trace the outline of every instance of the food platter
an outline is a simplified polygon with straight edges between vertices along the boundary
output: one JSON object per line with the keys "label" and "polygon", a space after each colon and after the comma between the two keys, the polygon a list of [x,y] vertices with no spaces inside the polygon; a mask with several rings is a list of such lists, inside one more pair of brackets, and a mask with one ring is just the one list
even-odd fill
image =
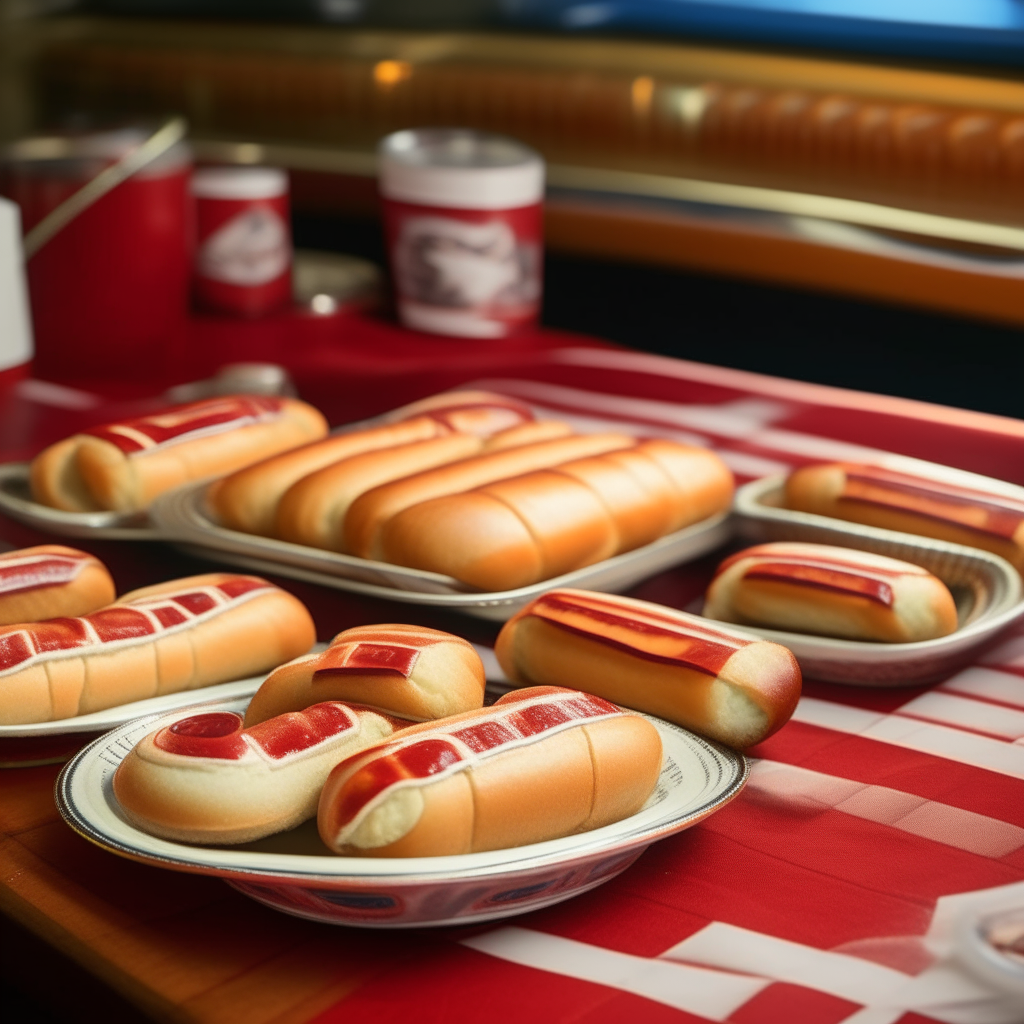
{"label": "food platter", "polygon": [[361,594],[419,605],[456,610],[482,618],[503,622],[537,595],[555,587],[574,587],[615,593],[625,590],[641,580],[671,566],[696,559],[723,545],[733,534],[729,513],[722,513],[626,553],[541,582],[512,590],[488,593],[471,590],[450,577],[230,530],[220,525],[204,502],[207,482],[176,489],[156,500],[150,512],[160,536],[186,546],[189,551],[258,572],[275,573]]}
{"label": "food platter", "polygon": [[737,532],[745,542],[801,541],[857,548],[920,565],[947,583],[957,604],[959,628],[947,637],[913,643],[871,643],[754,627],[744,623],[742,628],[789,647],[797,658],[805,674],[824,681],[884,687],[941,680],[970,660],[971,655],[1005,628],[1024,618],[1021,577],[1013,566],[999,556],[974,548],[782,508],[781,499],[785,477],[780,475],[751,482],[738,490],[734,505]]}
{"label": "food platter", "polygon": [[[749,766],[743,755],[655,718],[666,755],[657,789],[640,812],[615,824],[559,840],[485,853],[428,858],[344,858],[327,853],[311,822],[286,833],[236,847],[191,846],[159,839],[135,828],[122,816],[112,791],[112,775],[128,751],[143,736],[184,716],[174,712],[149,715],[121,725],[80,751],[63,769],[56,786],[57,805],[65,821],[87,839],[120,856],[168,869],[220,877],[256,901],[296,916],[327,923],[382,928],[398,928],[491,921],[551,905],[599,886],[628,868],[651,843],[690,827],[735,799],[747,780]],[[249,701],[241,698],[203,703],[203,711],[242,711]]]}

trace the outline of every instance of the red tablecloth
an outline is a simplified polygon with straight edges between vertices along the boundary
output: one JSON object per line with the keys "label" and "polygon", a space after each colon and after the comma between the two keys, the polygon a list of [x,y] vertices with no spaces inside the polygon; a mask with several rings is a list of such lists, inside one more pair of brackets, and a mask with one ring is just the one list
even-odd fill
{"label": "red tablecloth", "polygon": [[[1024,903],[1024,638],[1024,630],[999,639],[975,664],[930,687],[867,689],[808,682],[793,722],[751,753],[755,760],[750,783],[740,798],[693,829],[655,845],[624,875],[572,901],[497,924],[395,936],[394,964],[315,1020],[315,1024],[407,1022],[493,1022],[730,1021],[736,1024],[885,1024],[937,1020],[960,1024],[1010,1024],[1024,1019],[1022,1004],[976,983],[951,955],[957,921],[984,910]],[[638,423],[708,443],[723,453],[742,481],[813,460],[872,456],[879,449],[953,465],[1024,485],[1024,423],[615,350],[575,346],[525,349],[484,368],[493,386],[575,417]],[[482,623],[282,582],[312,604],[323,637],[351,624],[400,614],[488,642],[494,629]],[[111,561],[121,587],[190,570],[158,545],[107,544],[90,546]],[[715,559],[663,573],[634,589],[634,595],[683,608],[700,593]],[[480,366],[462,366],[449,349],[419,391],[480,377]],[[31,532],[5,522],[3,535],[18,544],[37,539]],[[399,389],[412,398],[415,369]],[[350,377],[343,388],[356,394],[361,381]]]}

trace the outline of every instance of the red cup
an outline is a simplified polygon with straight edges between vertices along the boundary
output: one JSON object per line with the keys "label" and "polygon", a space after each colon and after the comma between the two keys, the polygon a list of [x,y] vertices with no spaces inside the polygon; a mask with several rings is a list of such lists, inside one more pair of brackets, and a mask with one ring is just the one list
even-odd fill
{"label": "red cup", "polygon": [[[35,372],[42,376],[64,378],[131,377],[162,371],[174,364],[176,342],[187,313],[192,220],[188,184],[192,163],[187,145],[179,144],[88,207],[42,246],[26,263],[36,345]],[[82,136],[24,140],[7,150],[0,189],[19,204],[26,232],[98,173],[146,139],[146,133],[135,129]]]}
{"label": "red cup", "polygon": [[288,178],[282,169],[264,167],[212,167],[198,170],[193,177],[192,192],[196,198],[197,242],[193,284],[194,295],[198,305],[207,309],[237,316],[258,317],[288,306],[291,302],[292,289],[291,280],[292,248],[289,223]]}
{"label": "red cup", "polygon": [[386,232],[399,316],[406,326],[423,331],[464,337],[499,338],[530,328],[537,320],[541,300],[543,161],[537,153],[510,138],[464,129],[422,129],[393,133],[380,146],[380,181]]}

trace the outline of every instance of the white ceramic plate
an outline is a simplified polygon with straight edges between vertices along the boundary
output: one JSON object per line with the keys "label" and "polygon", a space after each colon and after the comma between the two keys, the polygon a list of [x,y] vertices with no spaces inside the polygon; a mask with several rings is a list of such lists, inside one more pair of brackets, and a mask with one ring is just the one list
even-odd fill
{"label": "white ceramic plate", "polygon": [[0,768],[17,768],[64,762],[87,742],[98,734],[142,716],[170,712],[205,700],[249,697],[260,687],[265,675],[147,699],[117,706],[98,712],[55,721],[17,725],[0,725]]}
{"label": "white ceramic plate", "polygon": [[15,520],[40,530],[66,537],[83,538],[150,540],[159,539],[159,533],[154,529],[145,513],[90,512],[69,512],[48,507],[32,500],[29,488],[29,463],[8,463],[0,465],[0,510]]}
{"label": "white ceramic plate", "polygon": [[80,733],[104,732],[147,715],[167,713],[202,702],[252,696],[267,677],[263,675],[150,698],[120,705],[97,712],[49,722],[12,725],[0,725],[0,739],[35,737]]}
{"label": "white ceramic plate", "polygon": [[162,537],[180,542],[189,552],[259,572],[274,573],[369,596],[425,606],[452,609],[487,619],[503,622],[537,595],[556,587],[573,587],[616,593],[671,566],[693,560],[726,543],[732,532],[729,513],[722,513],[629,552],[536,584],[506,591],[487,593],[472,590],[451,577],[230,530],[218,524],[205,506],[206,481],[181,488],[160,497],[149,511]]}
{"label": "white ceramic plate", "polygon": [[[112,775],[128,751],[145,735],[182,717],[180,713],[145,716],[115,729],[79,752],[63,769],[56,786],[57,807],[67,823],[86,838],[117,855],[169,869],[218,876],[260,902],[293,915],[329,923],[394,928],[494,920],[557,903],[602,884],[627,868],[652,842],[692,826],[733,799],[745,784],[749,768],[744,756],[658,719],[651,719],[661,733],[666,757],[657,789],[641,811],[618,823],[568,838],[517,848],[469,855],[408,859],[347,858],[331,855],[321,843],[312,821],[292,831],[238,847],[198,847],[162,840],[132,827],[122,815],[112,792]],[[204,703],[203,711],[243,711],[245,699]]]}
{"label": "white ceramic plate", "polygon": [[748,542],[801,541],[858,548],[924,566],[948,585],[957,603],[959,628],[947,637],[912,643],[876,643],[846,640],[743,625],[743,629],[782,644],[794,652],[805,675],[825,681],[884,687],[941,680],[970,660],[971,654],[1002,630],[1024,617],[1021,577],[1012,565],[997,555],[975,548],[781,508],[781,496],[785,477],[781,475],[751,482],[738,490],[734,506],[739,534]]}

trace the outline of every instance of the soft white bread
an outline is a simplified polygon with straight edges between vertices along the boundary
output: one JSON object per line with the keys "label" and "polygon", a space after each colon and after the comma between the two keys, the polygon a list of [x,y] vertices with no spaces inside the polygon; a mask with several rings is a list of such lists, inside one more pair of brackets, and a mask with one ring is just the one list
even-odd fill
{"label": "soft white bread", "polygon": [[433,418],[424,416],[385,426],[339,434],[282,453],[249,466],[211,484],[206,496],[208,503],[226,527],[244,532],[272,536],[278,503],[285,492],[302,478],[336,462],[365,453],[448,435],[451,430]]}
{"label": "soft white bread", "polygon": [[736,553],[721,564],[707,590],[703,614],[711,619],[864,641],[911,642],[934,639],[954,632],[958,625],[955,601],[945,584],[928,571],[913,564],[864,551],[818,544],[781,542],[758,545]]}
{"label": "soft white bread", "polygon": [[486,681],[482,660],[468,641],[449,633],[418,626],[399,624],[356,626],[337,635],[325,651],[300,658],[275,670],[263,683],[246,710],[245,723],[247,727],[288,711],[297,711],[324,700],[350,701],[407,719],[421,721],[437,719],[482,707]]}
{"label": "soft white bread", "polygon": [[[529,585],[628,551],[669,531],[727,508],[732,496],[732,475],[715,454],[667,441],[653,441],[497,481],[468,492],[421,502],[390,517],[381,527],[378,552],[381,560],[444,574],[484,590],[497,591]],[[686,492],[680,466],[694,466],[692,489]],[[676,480],[662,466],[670,464]]]}
{"label": "soft white bread", "polygon": [[481,440],[472,434],[454,433],[445,436],[352,456],[305,476],[286,491],[278,503],[274,531],[280,538],[294,543],[332,550],[345,550],[342,527],[349,509],[357,498],[374,488],[436,466],[444,466],[480,451]]}
{"label": "soft white bread", "polygon": [[466,390],[438,394],[406,405],[389,414],[386,419],[392,422],[423,415],[430,416],[454,431],[473,434],[483,438],[534,420],[534,413],[530,407],[517,399],[491,392],[476,390]]}
{"label": "soft white bread", "polygon": [[320,837],[336,853],[355,856],[406,857],[454,855],[521,846],[583,832],[610,824],[639,811],[654,789],[662,768],[662,745],[657,729],[648,721],[587,693],[546,686],[504,696],[493,706],[432,724],[411,727],[389,742],[349,758],[334,769],[323,788],[318,811]]}
{"label": "soft white bread", "polygon": [[498,481],[573,460],[635,446],[634,438],[619,434],[573,436],[539,442],[481,455],[402,479],[367,492],[353,503],[343,524],[345,549],[361,557],[386,560],[381,537],[384,526],[405,509],[432,499],[468,491]]}
{"label": "soft white bread", "polygon": [[30,476],[33,499],[43,504],[70,511],[106,510],[128,512],[144,509],[165,490],[205,477],[230,472],[250,463],[323,436],[328,428],[323,416],[311,406],[293,399],[259,396],[229,396],[179,406],[157,414],[90,429],[47,448],[33,460]]}
{"label": "soft white bread", "polygon": [[320,792],[329,773],[340,761],[389,738],[403,723],[367,710],[332,702],[315,704],[302,712],[285,714],[244,730],[240,716],[227,712],[210,712],[189,716],[144,737],[127,755],[115,772],[112,789],[130,823],[147,832],[172,841],[207,844],[234,844],[247,842],[294,827],[315,816]]}
{"label": "soft white bread", "polygon": [[621,705],[662,717],[738,749],[754,745],[781,728],[794,712],[801,690],[801,673],[793,654],[786,648],[659,605],[619,596],[557,588],[531,602],[503,626],[494,649],[504,672],[515,685],[586,686],[589,691]]}
{"label": "soft white bread", "polygon": [[804,467],[793,472],[786,481],[785,503],[788,508],[981,548],[1000,555],[1024,574],[1024,501],[864,464],[832,463]]}
{"label": "soft white bread", "polygon": [[0,625],[31,622],[52,618],[83,615],[113,602],[115,595],[114,583],[105,566],[94,556],[78,550],[60,545],[43,545],[0,554]]}
{"label": "soft white bread", "polygon": [[33,624],[19,624],[0,628],[0,725],[60,720],[155,696],[206,686],[264,672],[308,650],[315,639],[315,627],[307,610],[295,597],[257,577],[215,573],[158,584],[123,595],[117,603],[82,617],[53,619]]}

